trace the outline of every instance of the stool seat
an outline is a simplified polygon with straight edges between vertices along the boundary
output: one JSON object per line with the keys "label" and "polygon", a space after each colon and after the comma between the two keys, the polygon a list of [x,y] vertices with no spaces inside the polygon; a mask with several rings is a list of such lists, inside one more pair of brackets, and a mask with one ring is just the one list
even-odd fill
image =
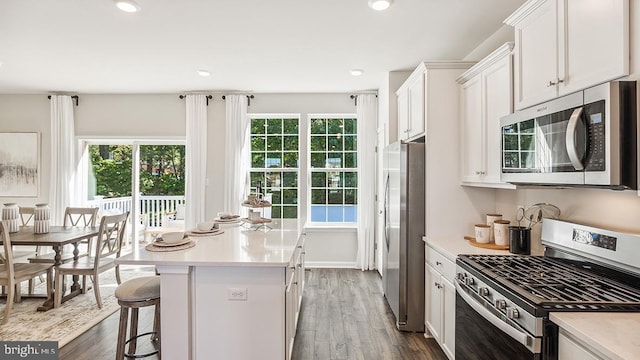
{"label": "stool seat", "polygon": [[150,276],[146,277],[140,277],[129,280],[119,285],[115,291],[115,295],[118,300],[126,302],[134,302],[148,300],[158,298],[160,297],[160,280],[158,276]]}

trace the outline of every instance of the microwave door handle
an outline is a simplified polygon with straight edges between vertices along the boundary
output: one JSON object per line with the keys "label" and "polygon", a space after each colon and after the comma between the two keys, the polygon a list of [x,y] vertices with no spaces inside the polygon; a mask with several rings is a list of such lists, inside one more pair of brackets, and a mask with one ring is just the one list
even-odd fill
{"label": "microwave door handle", "polygon": [[566,136],[566,149],[571,163],[576,170],[584,170],[584,166],[578,154],[576,147],[575,136],[576,138],[576,127],[581,116],[583,111],[583,107],[575,109],[572,114],[569,120],[565,136]]}
{"label": "microwave door handle", "polygon": [[457,294],[471,307],[481,316],[488,321],[494,326],[527,348],[534,353],[541,353],[541,344],[539,340],[531,337],[530,335],[511,326],[503,321],[493,314],[482,305],[476,301],[464,290],[460,284],[460,280],[456,279],[455,284]]}

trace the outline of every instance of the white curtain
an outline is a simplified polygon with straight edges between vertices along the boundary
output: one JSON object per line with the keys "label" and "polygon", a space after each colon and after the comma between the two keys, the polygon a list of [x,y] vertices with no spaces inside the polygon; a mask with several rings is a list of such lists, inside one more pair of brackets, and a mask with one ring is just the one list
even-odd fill
{"label": "white curtain", "polygon": [[51,132],[51,148],[50,165],[51,171],[49,197],[49,205],[51,213],[51,225],[62,225],[65,208],[72,205],[72,197],[74,184],[76,144],[74,138],[75,134],[74,129],[74,107],[72,98],[68,95],[51,95],[50,108]]}
{"label": "white curtain", "polygon": [[249,127],[249,122],[247,116],[247,99],[245,95],[226,95],[226,120],[225,127],[226,131],[225,158],[225,164],[224,211],[234,214],[240,214],[240,205],[243,200],[247,180],[248,160],[249,156],[247,143]]}
{"label": "white curtain", "polygon": [[375,164],[375,149],[377,137],[377,99],[375,94],[360,94],[357,98],[357,127],[358,149],[357,161],[359,170],[358,181],[358,225],[357,229],[358,243],[356,266],[363,270],[373,270],[375,266],[374,238],[375,234]]}
{"label": "white curtain", "polygon": [[186,210],[185,221],[185,228],[190,229],[195,227],[197,223],[205,221],[206,162],[207,156],[207,108],[205,95],[186,95],[186,143],[185,154],[186,158],[185,191]]}

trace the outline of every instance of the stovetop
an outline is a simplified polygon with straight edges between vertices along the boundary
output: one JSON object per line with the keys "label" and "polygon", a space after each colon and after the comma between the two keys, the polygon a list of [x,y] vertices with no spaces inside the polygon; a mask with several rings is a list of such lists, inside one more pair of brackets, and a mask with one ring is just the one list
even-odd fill
{"label": "stovetop", "polygon": [[586,265],[577,265],[565,260],[542,256],[490,255],[459,255],[460,263],[466,264],[480,273],[484,280],[495,282],[501,287],[522,297],[532,306],[557,311],[640,311],[640,288],[631,286],[611,278],[589,271],[590,267]]}

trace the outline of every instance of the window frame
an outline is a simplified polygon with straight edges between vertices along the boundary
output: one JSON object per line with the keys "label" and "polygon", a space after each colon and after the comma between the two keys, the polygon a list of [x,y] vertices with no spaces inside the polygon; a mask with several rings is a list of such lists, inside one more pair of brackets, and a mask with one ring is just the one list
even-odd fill
{"label": "window frame", "polygon": [[[305,128],[306,132],[306,165],[305,169],[306,173],[306,220],[307,226],[315,228],[353,228],[357,227],[359,222],[358,215],[360,205],[357,199],[359,195],[356,195],[356,222],[331,222],[327,221],[323,222],[311,221],[312,193],[312,173],[315,171],[330,171],[335,168],[312,168],[311,163],[311,141],[312,135],[311,133],[312,119],[320,118],[329,119],[344,119],[346,118],[355,119],[357,126],[361,126],[358,121],[357,113],[308,113],[306,120],[307,123]],[[352,168],[347,168],[343,167],[334,169],[341,172],[355,172],[358,178],[360,175],[360,168],[357,161],[359,152],[359,148],[356,144],[356,167]],[[356,129],[355,136],[357,145],[358,132]],[[357,182],[355,188],[357,191]],[[344,153],[344,149],[341,151]]]}

